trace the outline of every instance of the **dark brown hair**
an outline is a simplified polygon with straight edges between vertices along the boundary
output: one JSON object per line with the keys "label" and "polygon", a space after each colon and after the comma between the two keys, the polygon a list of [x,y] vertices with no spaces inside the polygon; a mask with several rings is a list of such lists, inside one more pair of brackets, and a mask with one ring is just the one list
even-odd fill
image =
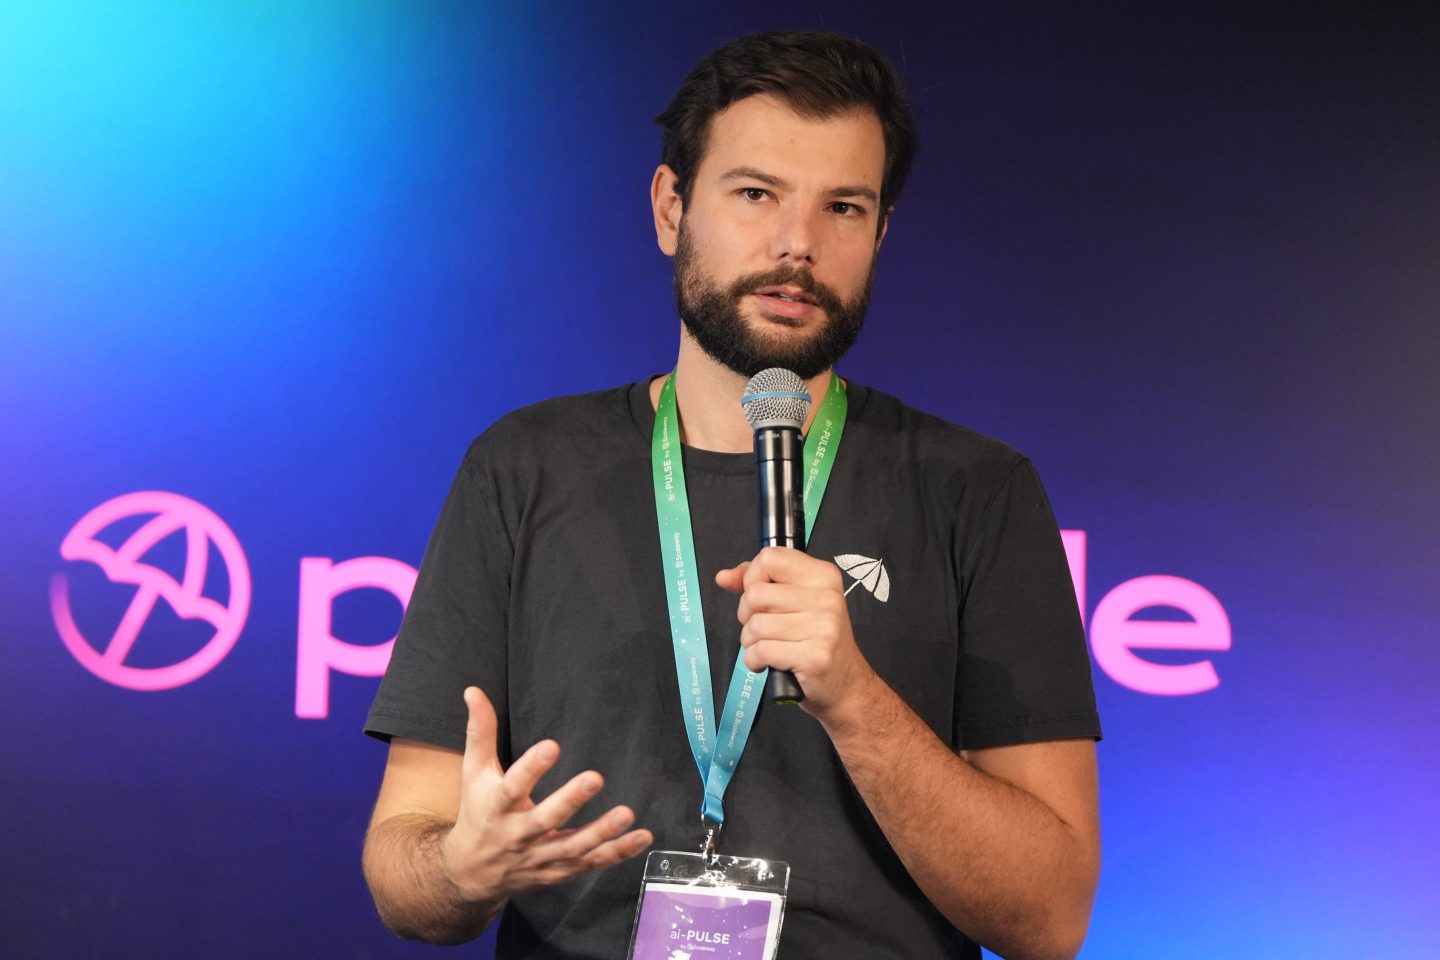
{"label": "dark brown hair", "polygon": [[826,118],[858,108],[872,109],[882,125],[886,156],[880,203],[881,223],[903,191],[918,144],[914,124],[899,75],[889,60],[864,42],[829,32],[760,33],[740,38],[708,54],[685,79],[666,108],[654,121],[663,128],[662,161],[677,173],[677,189],[683,204],[688,204],[694,177],[705,152],[711,118],[738,100],[761,94],[774,96],[805,117]]}

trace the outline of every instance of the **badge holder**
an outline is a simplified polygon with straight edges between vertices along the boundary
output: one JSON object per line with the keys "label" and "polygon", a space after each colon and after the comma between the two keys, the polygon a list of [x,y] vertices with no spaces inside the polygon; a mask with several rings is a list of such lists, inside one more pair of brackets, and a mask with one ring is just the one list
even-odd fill
{"label": "badge holder", "polygon": [[779,939],[788,887],[789,866],[786,862],[719,855],[714,848],[715,831],[711,831],[701,852],[675,851],[653,851],[648,854],[628,955],[629,960],[774,960]]}

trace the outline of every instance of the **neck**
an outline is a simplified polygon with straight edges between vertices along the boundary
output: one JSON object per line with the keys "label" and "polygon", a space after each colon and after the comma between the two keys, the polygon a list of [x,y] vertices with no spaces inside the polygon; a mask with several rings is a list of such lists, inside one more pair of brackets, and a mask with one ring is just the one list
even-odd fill
{"label": "neck", "polygon": [[[680,418],[682,442],[692,447],[715,452],[740,453],[753,451],[753,433],[740,402],[748,379],[721,365],[700,350],[691,338],[683,334],[676,370],[676,400]],[[806,433],[829,386],[831,371],[824,371],[806,382],[806,390],[812,398],[804,425]],[[652,408],[657,402],[665,378],[658,378],[649,385]]]}

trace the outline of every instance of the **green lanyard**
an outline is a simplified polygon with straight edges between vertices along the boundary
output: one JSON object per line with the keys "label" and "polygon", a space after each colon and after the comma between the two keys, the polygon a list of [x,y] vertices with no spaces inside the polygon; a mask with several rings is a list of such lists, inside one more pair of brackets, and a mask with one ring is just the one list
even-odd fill
{"label": "green lanyard", "polygon": [[[674,371],[662,387],[656,412],[652,444],[652,465],[662,561],[682,712],[695,761],[704,785],[703,816],[717,825],[724,823],[722,799],[748,739],[768,671],[750,672],[738,653],[722,713],[726,725],[718,730],[714,714],[711,675],[687,492],[680,453],[679,420],[675,401]],[[841,441],[847,410],[847,396],[838,376],[832,373],[828,390],[804,443],[804,508],[807,537],[814,524]]]}

